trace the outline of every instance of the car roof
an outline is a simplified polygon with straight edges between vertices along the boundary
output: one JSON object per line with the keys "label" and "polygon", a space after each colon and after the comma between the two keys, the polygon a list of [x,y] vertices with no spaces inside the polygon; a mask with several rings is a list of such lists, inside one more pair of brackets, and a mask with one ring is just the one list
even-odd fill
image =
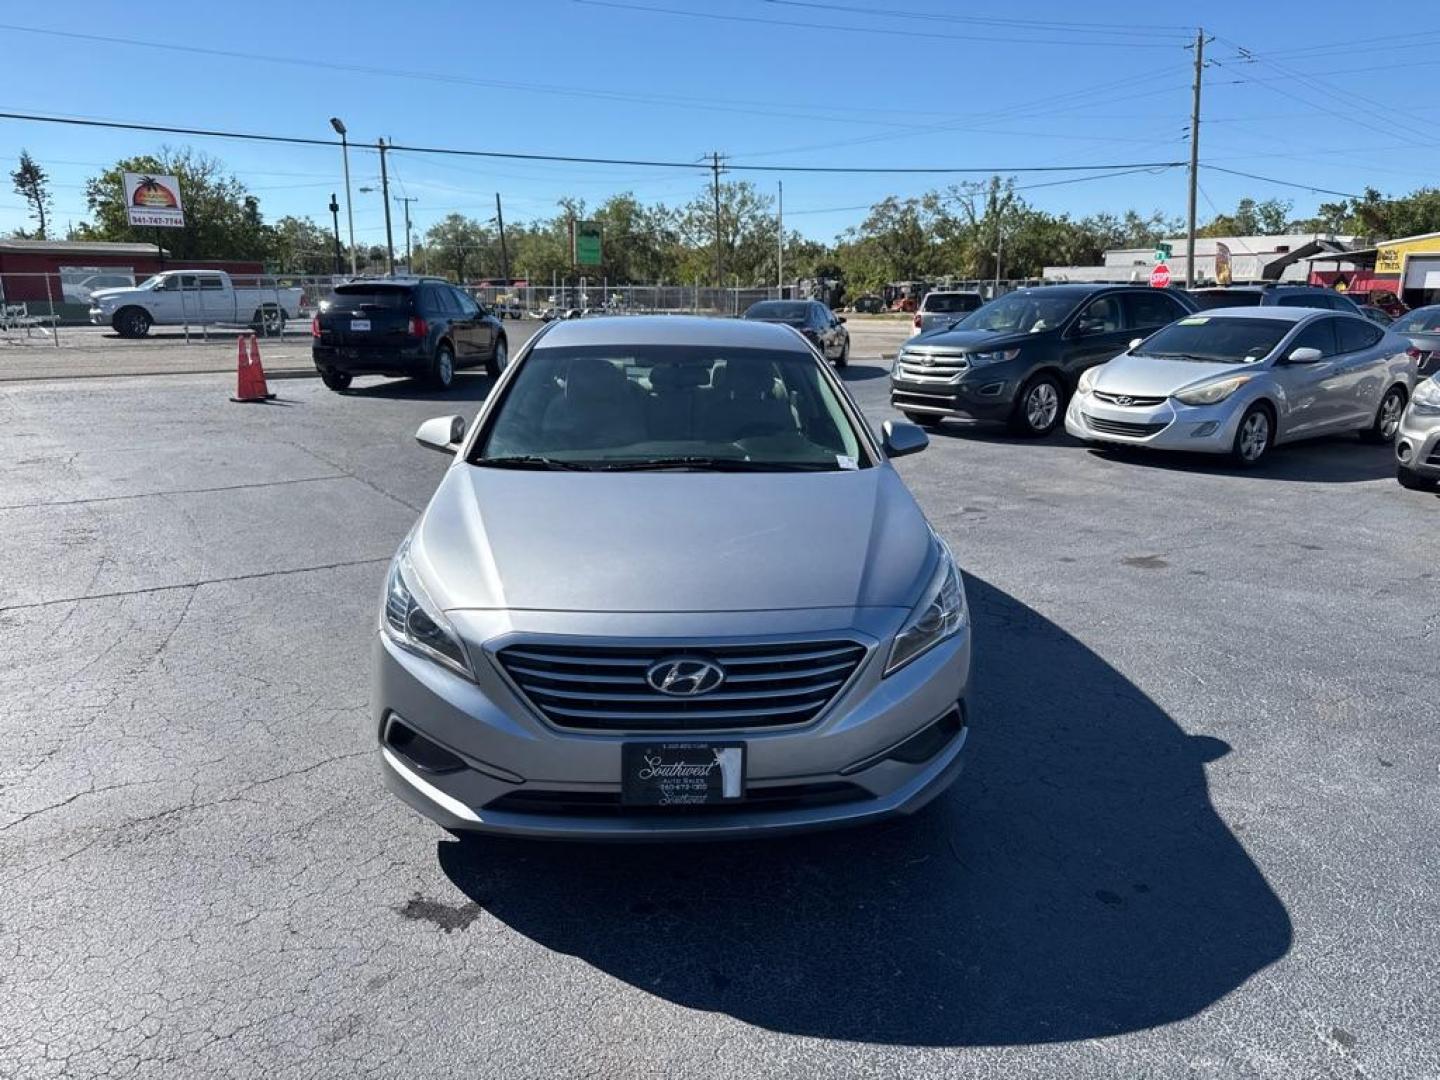
{"label": "car roof", "polygon": [[618,315],[590,317],[554,323],[536,343],[536,348],[621,345],[627,346],[668,345],[695,345],[709,347],[780,349],[809,353],[809,346],[795,331],[786,326],[757,320],[675,315],[631,316]]}
{"label": "car roof", "polygon": [[944,289],[936,289],[929,292],[925,296],[948,295],[981,296],[981,294],[976,290]]}
{"label": "car roof", "polygon": [[383,277],[362,277],[343,282],[335,286],[336,289],[352,286],[373,287],[377,286],[412,287],[423,283],[453,285],[443,278],[429,277],[409,277],[405,276]]}
{"label": "car roof", "polygon": [[1329,309],[1286,306],[1235,306],[1215,308],[1198,312],[1187,318],[1251,318],[1287,322],[1300,322],[1312,316],[1321,314],[1357,318],[1354,314]]}

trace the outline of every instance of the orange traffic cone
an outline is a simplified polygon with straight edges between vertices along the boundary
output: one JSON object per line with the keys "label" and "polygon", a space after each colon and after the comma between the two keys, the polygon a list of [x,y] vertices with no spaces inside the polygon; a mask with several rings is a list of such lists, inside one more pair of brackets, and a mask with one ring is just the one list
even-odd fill
{"label": "orange traffic cone", "polygon": [[268,391],[268,387],[261,362],[256,336],[253,334],[243,335],[237,339],[237,392],[229,399],[236,402],[253,402],[273,399],[276,395]]}

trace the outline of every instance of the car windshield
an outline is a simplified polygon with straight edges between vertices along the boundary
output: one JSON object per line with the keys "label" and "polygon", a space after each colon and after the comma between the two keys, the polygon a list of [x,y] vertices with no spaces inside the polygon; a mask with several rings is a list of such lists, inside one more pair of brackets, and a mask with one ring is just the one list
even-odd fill
{"label": "car windshield", "polygon": [[744,317],[750,319],[773,320],[799,325],[805,323],[808,315],[808,304],[801,302],[766,301],[757,303],[748,308]]}
{"label": "car windshield", "polygon": [[1255,363],[1269,355],[1295,324],[1285,320],[1250,318],[1225,318],[1196,315],[1184,318],[1158,331],[1133,350],[1132,355],[1137,356],[1233,364]]}
{"label": "car windshield", "polygon": [[1232,290],[1223,288],[1208,290],[1192,290],[1189,294],[1193,301],[1203,310],[1225,307],[1260,306],[1262,295],[1258,290]]}
{"label": "car windshield", "polygon": [[1017,333],[1033,333],[1056,328],[1086,297],[1082,295],[1046,295],[1018,292],[1008,294],[993,301],[972,313],[954,325],[951,329]]}
{"label": "car windshield", "polygon": [[352,310],[368,308],[389,309],[403,309],[409,307],[411,292],[408,287],[348,285],[337,287],[325,306],[339,305]]}
{"label": "car windshield", "polygon": [[152,289],[158,286],[164,280],[158,273],[147,278],[135,287],[138,289]]}
{"label": "car windshield", "polygon": [[830,471],[870,467],[860,435],[817,360],[803,352],[670,345],[538,347],[523,361],[469,462],[478,466],[567,470]]}
{"label": "car windshield", "polygon": [[1400,332],[1440,332],[1440,305],[1416,309],[1398,317],[1391,325],[1392,330]]}
{"label": "car windshield", "polygon": [[947,313],[968,311],[978,307],[977,298],[964,294],[932,294],[927,295],[922,305],[922,310],[928,313]]}

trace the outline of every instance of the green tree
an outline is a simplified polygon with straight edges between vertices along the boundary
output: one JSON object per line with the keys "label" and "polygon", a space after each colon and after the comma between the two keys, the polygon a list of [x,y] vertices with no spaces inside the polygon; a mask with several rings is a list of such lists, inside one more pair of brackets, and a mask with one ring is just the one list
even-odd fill
{"label": "green tree", "polygon": [[22,148],[17,168],[10,175],[15,193],[25,199],[31,216],[37,219],[38,226],[33,238],[43,240],[47,238],[47,217],[51,201],[48,176],[27,152]]}
{"label": "green tree", "polygon": [[483,276],[485,269],[493,265],[497,274],[499,270],[498,243],[491,231],[479,221],[453,212],[428,229],[425,235],[424,252],[429,273],[446,273],[462,284],[473,276]]}
{"label": "green tree", "polygon": [[270,242],[269,259],[276,271],[317,275],[333,273],[335,264],[334,237],[308,217],[284,216],[270,228]]}
{"label": "green tree", "polygon": [[175,259],[264,259],[269,252],[271,237],[260,214],[258,200],[216,159],[188,149],[178,151],[162,148],[158,154],[126,158],[86,182],[86,201],[94,220],[77,228],[76,237],[83,240],[154,242],[158,230],[132,227],[127,222],[122,179],[122,172],[174,174],[179,178],[186,226],[164,230],[162,243]]}

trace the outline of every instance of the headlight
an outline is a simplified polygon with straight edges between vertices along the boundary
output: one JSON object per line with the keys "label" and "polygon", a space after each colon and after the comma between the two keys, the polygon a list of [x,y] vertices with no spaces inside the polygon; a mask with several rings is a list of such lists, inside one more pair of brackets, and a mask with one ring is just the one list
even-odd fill
{"label": "headlight", "polygon": [[1431,414],[1440,413],[1440,380],[1433,376],[1419,383],[1415,388],[1412,399],[1413,411],[1417,413]]}
{"label": "headlight", "polygon": [[1087,395],[1093,390],[1096,377],[1097,377],[1099,365],[1086,369],[1081,375],[1077,383],[1077,392],[1081,395]]}
{"label": "headlight", "polygon": [[395,643],[405,648],[434,660],[469,678],[473,678],[473,673],[459,638],[443,614],[431,599],[421,583],[409,555],[409,543],[407,539],[391,563],[387,583],[381,627]]}
{"label": "headlight", "polygon": [[968,610],[961,576],[947,547],[936,537],[940,560],[933,577],[894,642],[885,672],[888,675],[918,657],[931,648],[961,631],[968,623]]}
{"label": "headlight", "polygon": [[1239,375],[1175,393],[1173,397],[1185,404],[1198,406],[1216,404],[1226,399],[1249,381],[1251,377],[1247,375]]}
{"label": "headlight", "polygon": [[1019,356],[1021,350],[1017,348],[1003,351],[968,353],[966,357],[972,366],[984,366],[1012,360]]}

